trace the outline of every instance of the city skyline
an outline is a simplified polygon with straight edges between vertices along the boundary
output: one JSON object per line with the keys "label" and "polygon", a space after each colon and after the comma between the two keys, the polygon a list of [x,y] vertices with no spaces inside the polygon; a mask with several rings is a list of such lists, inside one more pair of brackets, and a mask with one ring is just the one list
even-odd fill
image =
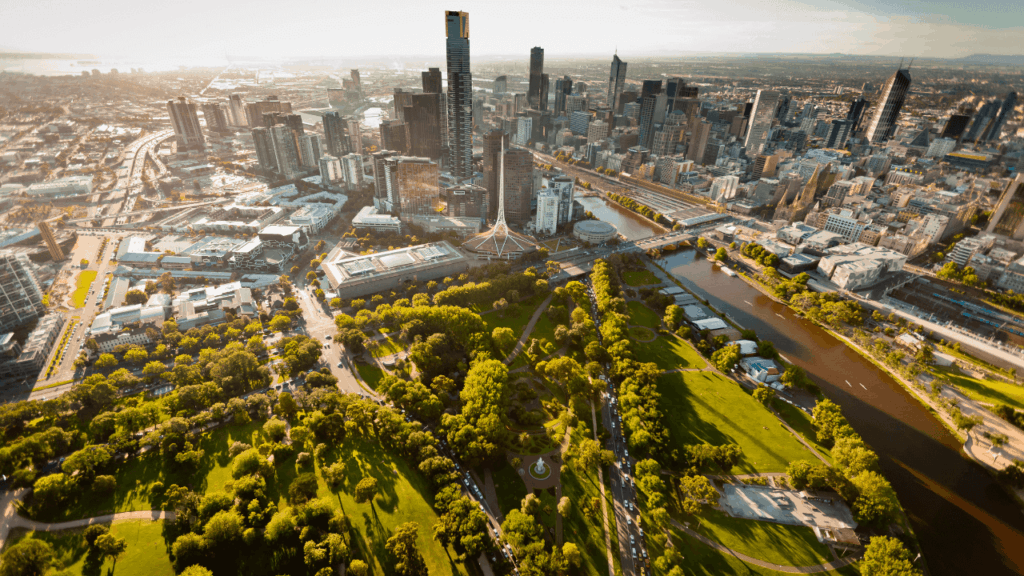
{"label": "city skyline", "polygon": [[[875,1],[841,3],[829,0],[786,0],[767,7],[745,0],[710,5],[654,0],[628,6],[612,2],[590,3],[582,13],[575,4],[533,4],[547,16],[531,22],[531,34],[506,34],[510,13],[504,7],[471,1],[456,9],[474,13],[475,54],[482,57],[528,54],[531,46],[542,45],[551,58],[611,53],[618,49],[623,59],[656,55],[691,53],[838,53],[860,55],[955,58],[976,54],[1020,55],[1017,39],[1024,30],[1024,13],[1005,0],[964,8],[946,0],[916,3],[913,7],[890,7]],[[304,16],[315,6],[301,2],[275,12],[274,19],[241,22],[233,16],[242,6],[235,1],[202,6],[204,18],[193,18],[188,6],[155,5],[145,12],[132,11],[125,0],[109,0],[99,5],[95,2],[68,4],[57,15],[45,5],[22,3],[5,6],[5,14],[24,25],[6,32],[0,50],[50,53],[59,52],[147,60],[172,58],[182,63],[211,61],[234,55],[252,58],[282,58],[396,56],[439,56],[428,24],[433,14],[453,6],[399,1],[362,7],[364,19],[387,22],[394,32],[387,47],[375,41],[370,28],[350,28],[347,35],[332,34],[337,23],[350,19],[346,6],[316,6],[316,20]],[[568,21],[593,32],[585,46],[555,32]],[[516,7],[517,14],[535,13],[529,2]]]}

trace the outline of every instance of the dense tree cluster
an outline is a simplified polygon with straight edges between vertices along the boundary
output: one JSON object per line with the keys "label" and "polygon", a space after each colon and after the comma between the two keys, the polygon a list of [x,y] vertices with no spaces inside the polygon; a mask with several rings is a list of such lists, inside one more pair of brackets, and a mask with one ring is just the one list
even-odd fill
{"label": "dense tree cluster", "polygon": [[667,224],[668,222],[662,214],[656,212],[649,207],[639,203],[635,200],[631,198],[608,192],[607,196],[620,205],[657,223],[662,224]]}
{"label": "dense tree cluster", "polygon": [[745,256],[757,262],[763,266],[772,267],[777,267],[780,260],[777,255],[764,249],[764,247],[756,243],[748,243],[742,247],[741,253]]}

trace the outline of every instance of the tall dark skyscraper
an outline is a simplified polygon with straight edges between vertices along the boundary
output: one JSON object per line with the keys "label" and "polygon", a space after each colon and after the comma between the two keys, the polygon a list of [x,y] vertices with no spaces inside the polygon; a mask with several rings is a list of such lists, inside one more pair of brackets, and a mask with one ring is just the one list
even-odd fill
{"label": "tall dark skyscraper", "polygon": [[863,95],[852,101],[845,120],[852,120],[851,134],[859,129],[865,111],[870,104]]}
{"label": "tall dark skyscraper", "polygon": [[621,107],[619,103],[619,98],[623,90],[627,68],[627,63],[623,61],[615,54],[611,63],[610,74],[607,98],[607,105],[613,110],[620,111]]}
{"label": "tall dark skyscraper", "polygon": [[442,91],[442,78],[439,68],[431,68],[426,71],[421,73],[423,93],[435,93],[440,94]]}
{"label": "tall dark skyscraper", "polygon": [[953,114],[946,123],[940,135],[941,138],[946,138],[959,139],[965,130],[970,121],[970,116],[966,114]]}
{"label": "tall dark skyscraper", "polygon": [[325,145],[329,155],[339,158],[351,152],[350,147],[350,138],[348,132],[348,119],[337,111],[329,111],[324,114],[322,118],[325,137]]}
{"label": "tall dark skyscraper", "polygon": [[549,74],[541,74],[540,106],[539,110],[544,111],[548,111],[549,95]]}
{"label": "tall dark skyscraper", "polygon": [[904,104],[911,82],[910,69],[899,69],[888,79],[883,87],[880,100],[872,115],[865,134],[866,139],[872,143],[880,143],[892,137],[901,110]]}
{"label": "tall dark skyscraper", "polygon": [[507,93],[507,76],[503,75],[498,77],[494,80],[493,87],[493,94],[500,94]]}
{"label": "tall dark skyscraper", "polygon": [[1003,102],[1002,107],[988,135],[988,141],[997,141],[1005,125],[1017,104],[1017,92],[1011,91]]}
{"label": "tall dark skyscraper", "polygon": [[527,95],[528,107],[542,111],[541,104],[542,80],[544,59],[544,50],[540,47],[533,47],[530,54],[529,85]]}
{"label": "tall dark skyscraper", "polygon": [[665,92],[667,97],[665,111],[666,115],[677,109],[677,102],[684,98],[695,98],[699,95],[697,86],[692,87],[686,86],[685,81],[681,78],[671,78],[666,81]]}
{"label": "tall dark skyscraper", "polygon": [[964,138],[965,141],[974,142],[981,142],[986,140],[987,136],[999,113],[1000,103],[998,100],[993,100],[984,104],[974,117],[973,121]]}
{"label": "tall dark skyscraper", "polygon": [[472,177],[472,78],[470,70],[470,52],[468,12],[446,11],[446,51],[448,90],[448,97],[447,101],[450,160],[450,171],[457,178],[464,179]]}
{"label": "tall dark skyscraper", "polygon": [[563,79],[556,80],[555,85],[554,116],[565,115],[565,109],[566,97],[572,94],[572,90],[573,82],[568,76],[564,76]]}
{"label": "tall dark skyscraper", "polygon": [[501,130],[492,130],[483,136],[483,155],[484,187],[487,191],[484,200],[484,209],[483,213],[486,218],[494,219],[497,215],[499,188],[499,172],[501,164],[501,150],[509,146],[509,134]]}
{"label": "tall dark skyscraper", "polygon": [[648,80],[643,82],[640,100],[639,133],[638,145],[650,150],[653,146],[654,128],[654,117],[657,98],[662,90],[662,81],[658,80]]}
{"label": "tall dark skyscraper", "polygon": [[409,154],[420,157],[426,157],[439,162],[443,151],[442,132],[444,126],[442,109],[440,105],[440,101],[443,95],[439,93],[425,93],[423,94],[412,94],[411,105],[405,108],[404,117],[408,127],[408,134]]}
{"label": "tall dark skyscraper", "polygon": [[205,149],[205,140],[199,122],[196,104],[185,97],[179,97],[178,100],[168,100],[167,106],[179,149],[194,149],[201,150]]}

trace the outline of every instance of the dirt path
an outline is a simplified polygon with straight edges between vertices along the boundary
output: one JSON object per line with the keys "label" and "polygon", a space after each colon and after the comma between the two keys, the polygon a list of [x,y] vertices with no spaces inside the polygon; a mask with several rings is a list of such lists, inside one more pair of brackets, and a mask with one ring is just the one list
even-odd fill
{"label": "dirt path", "polygon": [[505,364],[510,365],[524,348],[525,344],[533,330],[541,315],[547,308],[554,296],[553,292],[543,301],[534,313],[524,329],[523,334],[510,354],[505,359]]}

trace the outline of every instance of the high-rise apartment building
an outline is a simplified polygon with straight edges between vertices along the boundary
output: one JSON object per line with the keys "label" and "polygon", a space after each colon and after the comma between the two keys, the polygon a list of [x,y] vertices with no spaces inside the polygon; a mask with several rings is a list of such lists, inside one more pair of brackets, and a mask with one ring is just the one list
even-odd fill
{"label": "high-rise apartment building", "polygon": [[347,189],[351,191],[360,189],[363,185],[364,177],[363,159],[361,155],[352,153],[341,158],[344,174]]}
{"label": "high-rise apartment building", "polygon": [[277,172],[287,179],[298,178],[301,174],[301,159],[299,149],[299,138],[295,131],[286,125],[275,125],[269,128],[270,135],[273,142],[277,164]]}
{"label": "high-rise apartment building", "polygon": [[323,154],[320,136],[317,134],[305,134],[299,137],[301,165],[305,167],[310,168],[316,168],[319,164],[320,159]]}
{"label": "high-rise apartment building", "polygon": [[501,150],[509,147],[509,134],[501,130],[491,130],[483,136],[483,155],[484,187],[487,192],[484,201],[484,216],[489,219],[494,219],[497,215],[499,188],[499,172],[501,161]]}
{"label": "high-rise apartment building", "polygon": [[223,104],[215,103],[204,103],[201,106],[208,130],[218,132],[225,132],[229,130],[229,123],[226,109]]}
{"label": "high-rise apartment building", "polygon": [[251,130],[258,162],[261,169],[267,171],[276,171],[277,167],[276,153],[273,140],[269,130],[264,127],[258,127]]}
{"label": "high-rise apartment building", "polygon": [[702,165],[710,135],[712,124],[702,119],[701,121],[693,123],[686,154],[686,159],[694,162]]}
{"label": "high-rise apartment building", "polygon": [[621,110],[620,97],[622,93],[626,76],[627,68],[627,63],[623,61],[615,54],[611,63],[609,82],[607,97],[607,105],[614,110],[618,111]]}
{"label": "high-rise apartment building", "polygon": [[192,149],[201,150],[205,149],[205,140],[199,122],[196,104],[185,97],[180,97],[176,100],[168,100],[167,106],[179,149]]}
{"label": "high-rise apartment building", "polygon": [[845,146],[848,139],[852,133],[853,121],[844,119],[845,120],[832,120],[828,135],[826,138],[826,148],[841,148]]}
{"label": "high-rise apartment building", "polygon": [[[410,100],[411,104],[406,107],[403,115],[407,126],[407,136],[408,154],[419,157],[426,157],[439,162],[444,151],[443,143],[441,138],[444,126],[441,102],[443,95],[439,93],[425,93],[421,94],[413,94]],[[386,148],[397,149],[393,147],[381,144]]]}
{"label": "high-rise apartment building", "polygon": [[7,333],[40,317],[45,313],[42,291],[32,270],[28,256],[0,250],[0,333]]}
{"label": "high-rise apartment building", "polygon": [[681,104],[681,99],[692,98],[697,98],[699,93],[698,87],[694,86],[687,86],[685,82],[682,78],[671,78],[666,81],[666,87],[664,92],[666,99],[665,113],[666,115],[678,109],[677,104]]}
{"label": "high-rise apartment building", "polygon": [[264,115],[276,112],[283,114],[291,114],[292,110],[291,103],[279,101],[276,96],[269,96],[264,100],[245,104],[245,112],[249,128],[263,127],[267,127],[263,122]]}
{"label": "high-rise apartment building", "polygon": [[608,137],[609,131],[607,123],[601,120],[597,120],[590,123],[587,130],[587,144],[594,144]]}
{"label": "high-rise apartment building", "polygon": [[436,215],[441,208],[439,180],[439,165],[426,158],[403,156],[391,156],[383,160],[383,169],[384,191],[377,191],[380,196],[380,208],[394,215],[402,217],[421,215],[421,216]]}
{"label": "high-rise apartment building", "polygon": [[899,69],[886,81],[881,94],[881,98],[873,113],[865,133],[865,138],[872,143],[880,143],[892,137],[901,110],[904,104],[911,82],[910,69]]}
{"label": "high-rise apartment building", "polygon": [[448,90],[448,123],[450,160],[449,165],[451,173],[458,179],[467,179],[472,177],[472,77],[470,69],[470,50],[468,12],[446,11],[446,51]]}
{"label": "high-rise apartment building", "polygon": [[566,99],[564,115],[570,118],[572,113],[577,111],[584,112],[588,111],[588,101],[586,97],[581,95],[568,95]]}
{"label": "high-rise apartment building", "polygon": [[853,123],[849,132],[852,134],[858,130],[859,130],[864,114],[870,103],[863,95],[862,95],[852,102],[845,118]]}
{"label": "high-rise apartment building", "polygon": [[964,133],[970,121],[970,116],[965,114],[952,114],[940,134],[940,138],[948,138],[956,140],[959,140]]}
{"label": "high-rise apartment building", "polygon": [[755,159],[752,170],[752,180],[759,180],[763,178],[769,178],[774,177],[779,158],[779,155],[769,155],[759,154]]}
{"label": "high-rise apartment building", "polygon": [[504,75],[497,77],[494,81],[492,90],[494,94],[503,94],[508,92],[507,76]]}
{"label": "high-rise apartment building", "polygon": [[544,50],[540,47],[533,47],[530,52],[529,82],[527,96],[529,107],[538,110],[545,110],[541,106],[542,81],[544,58]]}
{"label": "high-rise apartment building", "polygon": [[999,113],[1000,103],[997,99],[985,103],[975,115],[969,129],[963,139],[968,142],[981,142],[986,140],[987,136]]}
{"label": "high-rise apartment building", "polygon": [[335,157],[328,155],[324,155],[319,160],[319,169],[322,182],[330,186],[340,182],[345,182],[345,177],[341,160]]}
{"label": "high-rise apartment building", "polygon": [[994,123],[987,136],[987,141],[997,141],[1002,131],[1017,105],[1017,92],[1011,91],[1003,102],[1001,109]]}
{"label": "high-rise apartment building", "polygon": [[404,121],[404,112],[406,107],[411,106],[412,100],[413,92],[401,89],[402,88],[395,88],[393,95],[393,110],[394,114],[392,119]]}
{"label": "high-rise apartment building", "polygon": [[537,203],[536,216],[534,222],[534,226],[537,234],[542,235],[552,235],[556,233],[558,224],[559,204],[559,199],[558,194],[551,190],[545,190],[537,195]]}
{"label": "high-rise apartment building", "polygon": [[558,211],[557,220],[558,224],[563,224],[568,223],[571,219],[574,200],[574,193],[575,183],[574,178],[566,175],[558,175],[546,179],[545,184],[548,190],[552,191],[558,196]]}
{"label": "high-rise apartment building", "polygon": [[669,156],[675,154],[675,148],[681,138],[683,126],[676,124],[666,124],[663,129],[655,134],[652,149],[652,154],[656,156]]}
{"label": "high-rise apartment building", "polygon": [[1024,239],[1024,174],[1018,174],[1014,180],[1010,182],[1001,195],[987,227],[986,232],[1004,236],[1014,240]]}
{"label": "high-rise apartment building", "polygon": [[234,126],[245,126],[248,124],[246,119],[245,110],[245,104],[241,94],[234,93],[230,95],[228,107],[228,116],[230,124]]}
{"label": "high-rise apartment building", "polygon": [[513,142],[520,146],[527,146],[532,138],[534,122],[533,118],[526,116],[517,118],[517,130]]}
{"label": "high-rise apartment building", "polygon": [[662,91],[662,81],[658,80],[648,80],[643,82],[640,100],[639,127],[639,132],[638,141],[640,146],[649,149],[653,147],[655,111],[658,98]]}
{"label": "high-rise apartment building", "polygon": [[751,113],[750,121],[744,146],[748,156],[759,154],[763,151],[768,141],[770,128],[775,115],[780,94],[776,91],[768,90],[758,90]]}
{"label": "high-rise apartment building", "polygon": [[555,87],[554,114],[556,116],[565,115],[566,111],[566,98],[572,94],[572,90],[573,82],[568,76],[564,76],[562,79],[556,80]]}
{"label": "high-rise apartment building", "polygon": [[485,218],[484,205],[487,192],[484,187],[472,184],[464,184],[448,190],[447,196],[446,215],[451,217],[474,218]]}
{"label": "high-rise apartment building", "polygon": [[339,158],[350,152],[350,139],[348,135],[348,118],[341,115],[339,111],[332,110],[324,113],[322,118],[324,133],[325,147],[328,154]]}
{"label": "high-rise apartment building", "polygon": [[572,133],[581,136],[587,136],[589,131],[589,125],[592,119],[590,112],[576,111],[578,112],[572,112],[569,117],[570,122],[569,126]]}
{"label": "high-rise apartment building", "polygon": [[529,151],[520,149],[513,149],[505,151],[504,162],[504,173],[505,199],[504,212],[507,222],[525,225],[530,219],[534,185],[533,172],[533,156]]}
{"label": "high-rise apartment building", "polygon": [[349,138],[349,149],[350,153],[359,154],[363,154],[363,149],[361,131],[361,125],[359,120],[350,117],[346,119],[347,130],[347,134]]}
{"label": "high-rise apartment building", "polygon": [[442,77],[439,68],[429,68],[428,70],[421,73],[422,84],[423,92],[439,94],[442,92]]}
{"label": "high-rise apartment building", "polygon": [[409,154],[409,135],[408,124],[401,120],[390,120],[381,123],[380,128],[381,149],[392,150],[402,155]]}

